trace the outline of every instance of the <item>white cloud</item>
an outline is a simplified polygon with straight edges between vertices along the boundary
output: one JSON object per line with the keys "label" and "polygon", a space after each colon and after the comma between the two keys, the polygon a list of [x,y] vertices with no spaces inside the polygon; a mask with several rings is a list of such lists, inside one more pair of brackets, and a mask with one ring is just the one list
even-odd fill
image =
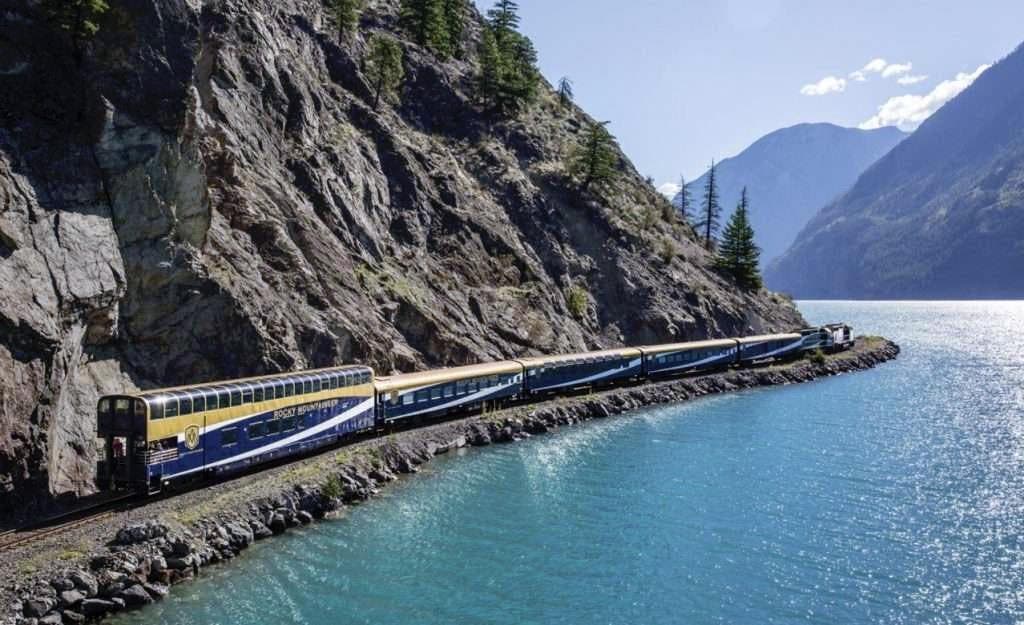
{"label": "white cloud", "polygon": [[878,108],[878,113],[858,126],[862,129],[875,129],[887,126],[896,126],[903,130],[913,130],[936,111],[972,84],[990,65],[986,64],[971,73],[960,73],[953,79],[944,81],[935,87],[930,93],[923,95],[904,95],[891,98]]}
{"label": "white cloud", "polygon": [[677,183],[665,183],[656,188],[658,192],[670,200],[674,198],[680,191],[682,187]]}
{"label": "white cloud", "polygon": [[924,75],[905,75],[907,76],[902,76],[896,81],[901,85],[911,85],[919,83],[927,80],[928,76]]}
{"label": "white cloud", "polygon": [[807,96],[818,96],[845,91],[847,84],[846,79],[840,78],[833,76],[828,76],[815,83],[806,85],[800,89],[800,94]]}
{"label": "white cloud", "polygon": [[897,63],[890,64],[883,58],[875,58],[860,69],[850,73],[848,77],[855,82],[866,82],[871,74],[875,74],[880,75],[884,78],[890,78],[904,75],[909,73],[913,69],[913,64],[909,62],[901,64]]}
{"label": "white cloud", "polygon": [[866,82],[868,74],[875,74],[883,72],[888,65],[887,61],[882,58],[875,58],[869,62],[862,68],[849,74],[849,78],[856,82]]}
{"label": "white cloud", "polygon": [[885,67],[881,73],[883,78],[889,78],[906,74],[910,72],[913,68],[913,64],[909,62],[904,64],[891,64]]}

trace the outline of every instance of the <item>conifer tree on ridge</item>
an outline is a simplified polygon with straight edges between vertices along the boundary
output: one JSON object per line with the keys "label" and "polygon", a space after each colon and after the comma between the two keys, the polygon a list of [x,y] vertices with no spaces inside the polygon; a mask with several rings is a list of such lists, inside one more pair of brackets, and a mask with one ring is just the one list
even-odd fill
{"label": "conifer tree on ridge", "polygon": [[754,240],[754,232],[749,220],[749,199],[746,186],[742,191],[741,198],[725,230],[715,263],[717,268],[730,276],[744,290],[756,290],[762,286],[762,280],[759,270],[760,251]]}

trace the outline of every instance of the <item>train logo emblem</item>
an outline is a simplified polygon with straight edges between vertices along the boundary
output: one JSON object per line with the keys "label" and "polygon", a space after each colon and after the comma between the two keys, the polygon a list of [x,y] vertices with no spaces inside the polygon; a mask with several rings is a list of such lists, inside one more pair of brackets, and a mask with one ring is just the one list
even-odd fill
{"label": "train logo emblem", "polygon": [[198,447],[200,435],[200,430],[198,425],[192,425],[187,427],[184,434],[184,441],[186,446],[189,450],[193,450]]}

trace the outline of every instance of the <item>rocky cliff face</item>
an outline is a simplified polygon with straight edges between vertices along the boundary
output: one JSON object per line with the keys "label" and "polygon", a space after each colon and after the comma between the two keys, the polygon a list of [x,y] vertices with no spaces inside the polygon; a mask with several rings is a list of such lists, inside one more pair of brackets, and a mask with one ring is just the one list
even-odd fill
{"label": "rocky cliff face", "polygon": [[[466,59],[441,62],[404,38],[406,77],[400,105],[375,109],[360,68],[369,32],[398,32],[395,0],[370,2],[358,34],[341,45],[318,0],[115,0],[80,67],[31,2],[1,0],[0,10],[0,376],[0,510],[35,510],[60,497],[90,493],[95,459],[93,405],[99,393],[349,362],[367,362],[383,372],[539,353],[787,328],[802,321],[790,303],[766,292],[742,296],[710,271],[708,257],[680,226],[659,219],[658,198],[622,157],[623,178],[600,195],[581,194],[563,177],[561,161],[588,119],[580,110],[563,111],[548,90],[521,119],[505,122],[485,116],[471,96],[479,18],[467,29]],[[566,296],[572,287],[586,289],[587,309],[571,311]]]}

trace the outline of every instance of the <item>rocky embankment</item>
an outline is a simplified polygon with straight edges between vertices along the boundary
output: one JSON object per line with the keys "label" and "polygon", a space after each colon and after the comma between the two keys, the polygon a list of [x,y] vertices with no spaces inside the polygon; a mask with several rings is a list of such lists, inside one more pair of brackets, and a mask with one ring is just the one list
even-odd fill
{"label": "rocky embankment", "polygon": [[[317,521],[374,496],[386,484],[413,472],[436,456],[458,448],[513,442],[588,420],[608,417],[651,405],[680,402],[702,396],[751,388],[807,382],[820,378],[874,367],[899,355],[898,345],[882,339],[859,339],[854,349],[841,354],[755,369],[733,371],[607,391],[598,394],[560,399],[537,406],[527,406],[409,431],[335,451],[282,468],[258,474],[259,480],[242,478],[223,487],[185,494],[87,528],[73,543],[85,551],[67,558],[68,540],[36,545],[8,555],[3,591],[8,613],[0,621],[4,625],[80,623],[149,604],[166,596],[173,585],[195,578],[203,567],[234,558],[253,543]],[[39,568],[32,573],[26,563]]]}

